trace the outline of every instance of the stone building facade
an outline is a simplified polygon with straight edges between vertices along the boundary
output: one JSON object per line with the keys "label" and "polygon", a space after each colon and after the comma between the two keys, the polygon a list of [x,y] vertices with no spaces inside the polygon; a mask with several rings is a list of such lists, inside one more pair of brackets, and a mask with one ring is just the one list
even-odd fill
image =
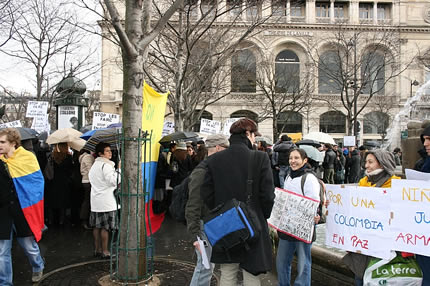
{"label": "stone building facade", "polygon": [[[245,52],[255,60],[255,70],[247,70],[250,81],[255,80],[263,58],[271,58],[276,69],[294,71],[299,82],[310,76],[313,88],[311,95],[314,99],[305,113],[304,108],[297,112],[287,112],[279,117],[280,124],[284,118],[288,118],[285,132],[300,132],[304,134],[314,131],[321,131],[329,133],[340,143],[350,128],[345,117],[347,110],[343,108],[338,90],[329,87],[322,71],[314,67],[316,56],[327,55],[332,47],[329,39],[341,29],[348,39],[357,39],[356,35],[366,35],[367,39],[359,41],[351,41],[355,59],[363,58],[369,46],[376,45],[382,50],[386,50],[394,58],[388,63],[383,64],[383,71],[378,71],[384,80],[391,75],[390,70],[403,71],[397,76],[393,76],[373,97],[372,102],[357,116],[360,127],[360,144],[369,141],[381,141],[389,124],[405,103],[426,80],[430,78],[429,72],[418,58],[430,51],[430,3],[425,1],[405,0],[380,0],[376,1],[362,0],[327,1],[311,0],[266,0],[262,1],[239,1],[243,6],[240,17],[245,24],[251,16],[268,17],[267,21],[260,27],[261,31],[247,40],[248,48]],[[216,103],[207,107],[203,117],[223,122],[227,119],[233,117],[247,116],[258,119],[261,113],[261,103],[264,99],[258,87],[250,89],[242,86],[231,76],[231,93]],[[102,112],[121,113],[122,75],[120,65],[121,59],[119,49],[105,38],[102,42],[102,86],[100,102]],[[203,8],[209,5],[218,5],[219,9],[225,9],[229,7],[230,0],[209,1],[205,0],[187,1]],[[259,122],[259,128],[265,136],[272,137],[272,120],[269,118]],[[394,39],[371,43],[387,30]],[[233,10],[219,18],[218,22],[227,21],[237,10]],[[400,135],[396,133],[392,148],[400,144]],[[377,101],[385,103],[385,111],[376,109]],[[367,100],[365,87],[359,101]],[[204,9],[197,9],[195,17],[198,18]],[[351,83],[348,89],[354,89],[353,77]],[[233,70],[234,61],[229,61],[230,68]],[[366,69],[358,71],[366,74]]]}

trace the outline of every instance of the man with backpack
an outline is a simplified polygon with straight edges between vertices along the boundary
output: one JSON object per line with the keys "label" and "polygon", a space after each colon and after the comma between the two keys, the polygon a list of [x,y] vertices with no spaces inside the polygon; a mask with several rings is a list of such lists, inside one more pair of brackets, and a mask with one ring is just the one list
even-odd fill
{"label": "man with backpack", "polygon": [[276,158],[276,162],[272,162],[275,167],[279,172],[279,176],[280,186],[282,189],[286,177],[289,171],[289,155],[291,150],[297,146],[291,141],[292,139],[287,135],[282,135],[280,141],[275,144],[273,148],[273,150],[277,154],[272,158]]}
{"label": "man with backpack", "polygon": [[[203,203],[200,196],[200,190],[204,180],[207,170],[206,159],[197,166],[189,176],[188,187],[189,195],[185,210],[185,216],[188,231],[192,234],[194,238],[198,237],[207,243],[207,240],[202,228],[201,219],[207,214],[209,210]],[[206,269],[203,264],[202,257],[202,251],[206,251],[204,249],[200,249],[198,241],[193,243],[197,257],[197,262],[190,285],[191,286],[199,286],[210,285],[210,281],[213,273],[214,264],[210,264],[210,269]],[[221,134],[208,135],[206,142],[207,154],[208,158],[212,155],[229,147],[229,143],[226,137]]]}

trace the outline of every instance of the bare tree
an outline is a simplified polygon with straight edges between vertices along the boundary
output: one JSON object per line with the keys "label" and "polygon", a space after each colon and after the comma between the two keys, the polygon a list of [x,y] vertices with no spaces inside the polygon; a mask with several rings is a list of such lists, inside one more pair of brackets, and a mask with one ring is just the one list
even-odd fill
{"label": "bare tree", "polygon": [[[261,31],[259,28],[270,16],[262,17],[262,1],[248,1],[245,6],[241,1],[227,1],[221,2],[209,0],[201,1],[187,1],[178,11],[178,15],[170,21],[167,26],[151,45],[148,62],[145,67],[145,72],[151,83],[160,89],[171,91],[168,102],[171,112],[174,116],[176,130],[189,130],[200,118],[206,108],[230,94],[230,75],[229,68],[230,60],[238,48],[242,49],[245,41]],[[234,28],[239,24],[241,25],[241,29]]]}
{"label": "bare tree", "polygon": [[382,138],[383,143],[387,134],[387,130],[391,122],[395,115],[395,111],[399,105],[399,96],[391,95],[393,96],[383,96],[377,95],[372,98],[369,105],[371,112],[365,116],[365,122],[363,128],[363,133],[376,133],[380,134]]}
{"label": "bare tree", "polygon": [[[289,120],[293,112],[299,112],[312,104],[312,97],[314,82],[310,76],[298,70],[298,66],[292,66],[287,63],[276,63],[273,55],[265,59],[260,65],[257,80],[257,85],[262,94],[262,112],[259,116],[259,120],[263,120],[271,118],[273,122],[273,138],[278,138],[280,134],[284,132]],[[283,123],[279,131],[279,122]]]}
{"label": "bare tree", "polygon": [[[324,46],[312,44],[309,53],[318,72],[318,91],[320,95],[325,94],[340,95],[341,107],[345,109],[348,123],[354,129],[348,128],[348,134],[358,135],[357,117],[368,105],[374,96],[386,96],[394,79],[407,69],[410,63],[401,66],[399,62],[401,50],[399,31],[392,28],[380,27],[376,30],[367,30],[356,28],[352,30],[340,25],[334,33],[327,38]],[[339,110],[338,100],[326,100],[332,109]],[[324,101],[324,95],[319,98]]]}
{"label": "bare tree", "polygon": [[83,53],[83,43],[87,35],[78,31],[77,26],[77,19],[75,14],[69,11],[67,3],[44,0],[31,0],[24,1],[16,9],[14,13],[16,19],[11,29],[11,38],[1,51],[5,54],[16,59],[24,64],[28,64],[34,69],[35,75],[36,100],[46,99],[51,94],[51,90],[54,86],[52,82],[59,81],[67,75],[70,69],[74,72],[75,76],[78,72],[87,72],[90,70],[98,70],[98,63],[90,62],[89,59],[95,48],[91,49],[86,53]]}
{"label": "bare tree", "polygon": [[0,32],[1,36],[0,41],[0,48],[2,47],[11,39],[15,22],[16,15],[15,14],[17,7],[16,2],[11,0],[2,0],[4,1],[0,1]]}

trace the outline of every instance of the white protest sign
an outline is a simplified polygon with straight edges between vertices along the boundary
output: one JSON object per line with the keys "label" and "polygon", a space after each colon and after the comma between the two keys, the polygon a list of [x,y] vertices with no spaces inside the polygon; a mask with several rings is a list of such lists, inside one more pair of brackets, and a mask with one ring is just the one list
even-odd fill
{"label": "white protest sign", "polygon": [[47,114],[48,104],[48,102],[44,101],[29,101],[27,105],[26,116],[27,117],[33,117]]}
{"label": "white protest sign", "polygon": [[72,128],[77,129],[78,127],[78,106],[58,106],[58,129],[68,128]]}
{"label": "white protest sign", "polygon": [[165,136],[169,134],[174,133],[175,129],[174,128],[174,122],[168,121],[164,121],[163,127],[162,136]]}
{"label": "white protest sign", "polygon": [[0,124],[0,128],[9,128],[22,127],[21,122],[19,120],[15,120],[17,121],[8,122]]}
{"label": "white protest sign", "polygon": [[200,133],[209,134],[215,134],[220,133],[221,127],[221,122],[207,119],[202,118],[201,120],[200,127]]}
{"label": "white protest sign", "polygon": [[45,132],[45,131],[49,133],[50,129],[50,126],[48,118],[48,114],[44,114],[46,115],[40,115],[33,117],[33,120],[31,128],[35,130],[40,133]]}
{"label": "white protest sign", "polygon": [[326,184],[326,197],[330,202],[328,208],[328,213],[326,221],[326,245],[329,246],[376,257],[386,259],[390,258],[390,249],[392,248],[389,221],[390,195],[391,189],[334,185]]}
{"label": "white protest sign", "polygon": [[426,173],[417,171],[415,170],[409,169],[405,169],[405,173],[406,179],[411,180],[417,180],[426,181],[430,181],[430,173]]}
{"label": "white protest sign", "polygon": [[275,202],[269,219],[268,220],[268,224],[278,230],[289,235],[305,242],[311,243],[314,229],[314,218],[316,214],[319,201],[282,189],[276,187],[275,192]]}
{"label": "white protest sign", "polygon": [[94,112],[93,115],[92,129],[100,129],[105,128],[112,124],[120,122],[120,118],[119,114],[115,114],[100,112]]}
{"label": "white protest sign", "polygon": [[394,250],[409,252],[430,256],[430,190],[429,183],[425,181],[411,180],[392,180],[391,205],[391,209],[392,213],[391,228],[394,247]]}
{"label": "white protest sign", "polygon": [[230,136],[230,128],[232,124],[240,119],[241,118],[231,118],[227,119],[224,123],[223,128],[223,134],[227,136]]}
{"label": "white protest sign", "polygon": [[343,146],[347,147],[350,146],[356,146],[356,137],[354,136],[344,136],[343,141]]}

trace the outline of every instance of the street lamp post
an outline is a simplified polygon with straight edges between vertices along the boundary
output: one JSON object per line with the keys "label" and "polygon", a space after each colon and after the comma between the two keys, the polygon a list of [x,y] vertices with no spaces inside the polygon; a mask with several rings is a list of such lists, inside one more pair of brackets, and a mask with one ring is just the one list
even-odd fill
{"label": "street lamp post", "polygon": [[[418,86],[419,84],[420,83],[416,80],[411,80],[410,83],[410,98],[414,97],[413,96],[413,86]],[[412,107],[411,105],[410,114],[409,118],[412,119]]]}

